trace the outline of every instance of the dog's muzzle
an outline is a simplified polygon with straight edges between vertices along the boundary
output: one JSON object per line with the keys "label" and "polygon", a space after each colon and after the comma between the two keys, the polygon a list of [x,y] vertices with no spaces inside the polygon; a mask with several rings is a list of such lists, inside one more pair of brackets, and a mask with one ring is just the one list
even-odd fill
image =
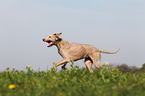
{"label": "dog's muzzle", "polygon": [[44,41],[45,43],[45,39],[41,39]]}

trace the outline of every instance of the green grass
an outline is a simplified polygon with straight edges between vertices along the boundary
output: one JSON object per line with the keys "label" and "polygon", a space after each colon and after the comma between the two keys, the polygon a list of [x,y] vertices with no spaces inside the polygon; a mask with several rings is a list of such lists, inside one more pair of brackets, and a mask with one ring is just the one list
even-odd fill
{"label": "green grass", "polygon": [[[53,71],[48,70],[48,72],[42,72],[44,71],[38,72],[33,72],[30,67],[26,67],[27,71],[28,72],[18,71],[14,69],[10,72],[8,67],[5,72],[1,72],[0,75],[0,96],[144,96],[145,92],[145,75],[144,73],[140,74],[136,74],[126,73],[124,74],[120,72],[117,68],[112,69],[114,68],[108,70],[104,65],[104,70],[98,70],[98,71],[95,69],[94,73],[90,73],[89,71],[84,68],[79,69],[78,66],[73,67],[73,65],[70,66],[72,67],[70,71],[60,71],[58,72],[53,69]],[[15,88],[9,88],[11,84],[15,86]]]}

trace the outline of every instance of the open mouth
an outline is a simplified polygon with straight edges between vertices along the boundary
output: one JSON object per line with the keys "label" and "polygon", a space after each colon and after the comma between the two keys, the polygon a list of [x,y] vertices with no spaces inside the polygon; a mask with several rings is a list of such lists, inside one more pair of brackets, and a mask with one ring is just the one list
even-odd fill
{"label": "open mouth", "polygon": [[46,46],[49,47],[54,44],[53,43],[52,41],[47,41],[48,45]]}

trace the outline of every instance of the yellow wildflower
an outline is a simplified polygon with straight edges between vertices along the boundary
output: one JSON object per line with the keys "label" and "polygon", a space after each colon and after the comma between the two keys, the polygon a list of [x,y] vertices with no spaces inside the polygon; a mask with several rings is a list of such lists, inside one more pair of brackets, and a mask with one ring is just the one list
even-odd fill
{"label": "yellow wildflower", "polygon": [[110,65],[109,62],[104,62],[104,64],[103,65],[108,67]]}
{"label": "yellow wildflower", "polygon": [[12,84],[10,86],[9,84],[9,89],[14,89],[16,86]]}

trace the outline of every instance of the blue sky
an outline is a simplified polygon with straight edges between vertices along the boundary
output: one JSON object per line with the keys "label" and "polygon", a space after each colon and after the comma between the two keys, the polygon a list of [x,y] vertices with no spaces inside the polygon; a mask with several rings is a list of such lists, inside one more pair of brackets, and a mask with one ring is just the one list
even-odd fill
{"label": "blue sky", "polygon": [[[50,34],[57,32],[63,32],[62,37],[66,40],[79,43],[85,44],[89,44],[101,49],[109,51],[114,51],[119,48],[121,49],[117,54],[111,55],[102,54],[102,58],[101,63],[108,61],[114,64],[120,64],[124,63],[130,66],[134,66],[141,67],[144,62],[145,64],[145,50],[144,52],[145,46],[145,1],[143,0],[22,0],[0,0],[0,42],[1,46],[0,55],[1,60],[0,61],[0,70],[4,71],[7,67],[19,69],[17,70],[24,69],[28,65],[32,65],[32,67],[35,71],[39,69],[44,70],[49,69],[53,66],[52,62],[57,62],[62,59],[57,52],[56,47],[46,48],[47,44],[42,42],[42,38],[43,38]],[[74,63],[84,68],[83,60]],[[69,63],[67,67],[69,67]]]}

